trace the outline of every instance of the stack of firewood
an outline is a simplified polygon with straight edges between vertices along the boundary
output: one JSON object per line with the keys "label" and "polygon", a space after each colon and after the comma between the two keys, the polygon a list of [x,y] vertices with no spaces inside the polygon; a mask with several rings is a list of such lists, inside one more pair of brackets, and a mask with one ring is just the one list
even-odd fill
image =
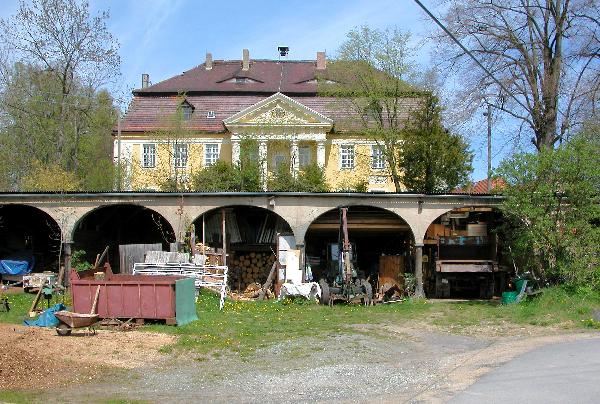
{"label": "stack of firewood", "polygon": [[239,289],[243,292],[247,286],[255,282],[261,285],[265,282],[268,276],[275,259],[273,255],[269,253],[261,253],[249,252],[251,253],[240,255],[236,255],[229,270],[230,285],[232,289]]}

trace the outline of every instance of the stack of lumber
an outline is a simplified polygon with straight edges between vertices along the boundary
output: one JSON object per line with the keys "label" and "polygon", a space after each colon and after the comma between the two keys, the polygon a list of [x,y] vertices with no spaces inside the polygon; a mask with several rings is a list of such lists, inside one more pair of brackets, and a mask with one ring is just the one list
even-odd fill
{"label": "stack of lumber", "polygon": [[243,292],[250,284],[257,283],[261,285],[265,282],[269,274],[269,272],[276,258],[270,253],[259,253],[251,252],[249,253],[240,255],[236,255],[232,263],[230,273],[229,271],[230,281],[230,285],[232,289],[237,289]]}

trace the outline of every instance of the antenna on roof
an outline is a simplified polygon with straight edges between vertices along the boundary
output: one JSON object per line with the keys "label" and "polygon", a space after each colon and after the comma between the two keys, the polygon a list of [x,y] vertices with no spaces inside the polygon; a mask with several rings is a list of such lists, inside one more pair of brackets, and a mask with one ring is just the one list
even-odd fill
{"label": "antenna on roof", "polygon": [[282,57],[287,58],[289,51],[289,47],[285,46],[278,46],[278,50],[280,58]]}

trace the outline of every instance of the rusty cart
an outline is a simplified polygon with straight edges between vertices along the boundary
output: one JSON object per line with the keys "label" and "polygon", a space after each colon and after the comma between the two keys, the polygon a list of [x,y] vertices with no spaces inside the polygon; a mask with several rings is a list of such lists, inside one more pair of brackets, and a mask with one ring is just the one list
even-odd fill
{"label": "rusty cart", "polygon": [[95,334],[95,330],[91,327],[99,321],[99,315],[95,313],[100,292],[100,286],[97,286],[96,293],[92,307],[89,314],[87,313],[79,313],[63,310],[55,312],[54,316],[60,321],[56,328],[57,334],[61,336],[66,336],[71,334],[72,329],[79,328],[86,328],[90,333]]}

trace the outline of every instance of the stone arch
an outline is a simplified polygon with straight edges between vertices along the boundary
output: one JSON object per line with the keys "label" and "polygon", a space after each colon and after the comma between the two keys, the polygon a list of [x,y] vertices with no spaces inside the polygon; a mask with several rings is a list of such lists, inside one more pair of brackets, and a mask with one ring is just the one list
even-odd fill
{"label": "stone arch", "polygon": [[328,209],[311,221],[304,235],[306,255],[316,277],[329,277],[331,269],[330,264],[336,260],[330,256],[332,244],[336,244],[338,239],[339,223],[339,208],[343,206],[348,207],[348,230],[350,242],[356,247],[356,264],[361,273],[373,280],[374,285],[377,281],[381,262],[388,262],[381,256],[396,256],[397,263],[404,271],[411,272],[413,267],[412,262],[414,239],[412,229],[408,222],[396,213],[383,207],[370,204],[354,203]]}
{"label": "stone arch", "polygon": [[348,201],[351,203],[338,203],[335,207],[327,206],[321,206],[311,209],[305,217],[305,220],[297,227],[296,234],[297,240],[304,240],[307,232],[311,224],[321,216],[327,213],[338,209],[342,207],[367,207],[388,212],[404,222],[409,226],[414,241],[416,242],[413,220],[409,217],[405,217],[406,211],[404,210],[399,210],[380,205],[363,200],[361,201]]}
{"label": "stone arch", "polygon": [[114,269],[118,267],[119,245],[124,244],[162,244],[162,249],[168,249],[170,243],[175,242],[175,232],[171,223],[160,213],[156,210],[140,204],[128,203],[113,203],[101,205],[89,210],[83,214],[74,222],[70,240],[73,244],[73,250],[85,250],[85,260],[92,263],[97,253],[101,253],[109,245],[109,261]]}
{"label": "stone arch", "polygon": [[57,271],[59,256],[61,249],[61,226],[49,212],[36,206],[24,203],[10,203],[0,205],[0,258],[12,258],[31,262],[34,266],[33,271],[39,271],[48,270]]}
{"label": "stone arch", "polygon": [[459,212],[470,213],[466,218],[471,217],[471,221],[477,219],[477,215],[482,215],[485,213],[491,213],[497,216],[502,215],[500,210],[497,206],[479,205],[475,206],[463,206],[451,208],[439,209],[428,211],[422,222],[421,229],[425,229],[420,232],[422,235],[421,241],[424,242],[428,231],[431,233],[431,226],[435,224],[435,222],[440,221],[443,216],[455,212],[459,216]]}
{"label": "stone arch", "polygon": [[283,223],[287,227],[286,231],[291,233],[295,238],[295,233],[293,227],[287,219],[275,210],[266,208],[255,203],[244,203],[240,202],[240,203],[225,205],[214,207],[209,207],[197,214],[195,218],[191,222],[196,224],[196,230],[199,234],[199,225],[201,220],[204,215],[219,214],[220,210],[223,209],[247,208],[255,211],[256,212],[262,212],[273,215]]}

